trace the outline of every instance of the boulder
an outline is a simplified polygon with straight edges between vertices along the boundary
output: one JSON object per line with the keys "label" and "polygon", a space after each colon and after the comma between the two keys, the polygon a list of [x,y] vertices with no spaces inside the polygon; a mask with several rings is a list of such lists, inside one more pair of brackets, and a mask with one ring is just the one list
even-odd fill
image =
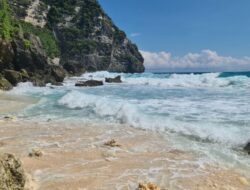
{"label": "boulder", "polygon": [[10,82],[3,77],[0,76],[0,90],[11,90],[13,86],[12,85]]}
{"label": "boulder", "polygon": [[78,81],[75,85],[75,86],[82,87],[87,87],[102,86],[103,85],[103,81],[93,80],[90,80],[86,81]]}
{"label": "boulder", "polygon": [[15,156],[11,154],[3,154],[5,155],[0,155],[0,190],[23,190],[25,189],[25,185],[26,179],[25,174],[20,161],[19,159],[15,158]]}
{"label": "boulder", "polygon": [[121,76],[118,76],[114,78],[105,78],[105,82],[110,83],[122,83]]}
{"label": "boulder", "polygon": [[245,145],[244,150],[245,151],[249,154],[250,154],[250,142],[249,142]]}
{"label": "boulder", "polygon": [[59,66],[52,66],[51,69],[51,74],[54,78],[56,83],[57,82],[63,82],[64,78],[65,78],[66,74],[65,70],[61,67]]}
{"label": "boulder", "polygon": [[30,78],[30,77],[28,73],[25,69],[21,69],[20,74],[21,72],[22,80],[23,82],[27,82]]}
{"label": "boulder", "polygon": [[5,70],[4,73],[5,78],[14,86],[15,86],[20,82],[22,82],[22,76],[20,72],[13,70]]}

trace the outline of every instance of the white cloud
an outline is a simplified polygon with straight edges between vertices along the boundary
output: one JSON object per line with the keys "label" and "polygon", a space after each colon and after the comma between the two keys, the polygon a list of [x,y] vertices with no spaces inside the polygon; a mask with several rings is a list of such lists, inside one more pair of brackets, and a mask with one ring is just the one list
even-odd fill
{"label": "white cloud", "polygon": [[130,37],[136,37],[142,35],[139,33],[132,33],[131,32]]}
{"label": "white cloud", "polygon": [[189,53],[181,57],[175,57],[170,54],[172,53],[161,51],[163,52],[152,52],[140,50],[145,60],[146,69],[164,69],[174,71],[186,71],[190,70],[203,71],[219,71],[250,70],[250,57],[235,58],[228,56],[220,56],[217,52],[210,50],[203,50],[199,53]]}

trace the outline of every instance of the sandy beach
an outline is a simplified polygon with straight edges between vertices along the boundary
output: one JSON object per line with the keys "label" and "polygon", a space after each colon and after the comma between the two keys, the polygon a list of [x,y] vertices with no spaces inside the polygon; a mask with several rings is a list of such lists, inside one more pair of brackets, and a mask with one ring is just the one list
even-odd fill
{"label": "sandy beach", "polygon": [[[30,177],[29,183],[32,189],[37,190],[80,190],[87,189],[96,190],[107,189],[132,190],[137,188],[139,182],[152,182],[158,185],[161,189],[178,190],[209,190],[213,189],[224,190],[248,190],[250,187],[250,179],[239,172],[216,165],[210,165],[197,162],[199,156],[172,148],[171,144],[166,137],[158,133],[145,130],[135,129],[125,125],[101,125],[64,122],[51,121],[45,122],[25,121],[18,118],[14,120],[1,118],[0,123],[0,151],[14,154],[20,158],[26,172]],[[29,154],[34,149],[42,150],[42,156],[38,157],[30,157]],[[117,142],[117,146],[111,147],[104,144],[114,138]]]}

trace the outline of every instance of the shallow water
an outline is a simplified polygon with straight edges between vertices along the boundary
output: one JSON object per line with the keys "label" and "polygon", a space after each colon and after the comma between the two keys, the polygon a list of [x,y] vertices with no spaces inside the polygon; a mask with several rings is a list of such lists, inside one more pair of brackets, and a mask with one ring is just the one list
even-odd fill
{"label": "shallow water", "polygon": [[105,77],[113,77],[119,75],[115,73],[101,72],[95,73],[88,73],[81,76],[65,79],[63,87],[53,87],[49,86],[45,88],[35,87],[28,83],[20,85],[9,93],[13,95],[24,95],[41,99],[38,103],[29,107],[21,112],[16,113],[18,117],[23,119],[45,121],[49,120],[70,121],[75,121],[85,123],[118,124],[125,124],[137,128],[141,128],[159,132],[168,135],[173,147],[185,150],[190,150],[199,155],[208,162],[219,162],[229,166],[249,170],[250,166],[249,157],[241,152],[242,147],[250,140],[250,79],[247,73],[215,73],[193,74],[155,74],[151,73],[137,74],[122,74],[123,84],[105,84],[104,86],[92,88],[83,88],[73,86],[77,80],[90,79],[104,80]]}

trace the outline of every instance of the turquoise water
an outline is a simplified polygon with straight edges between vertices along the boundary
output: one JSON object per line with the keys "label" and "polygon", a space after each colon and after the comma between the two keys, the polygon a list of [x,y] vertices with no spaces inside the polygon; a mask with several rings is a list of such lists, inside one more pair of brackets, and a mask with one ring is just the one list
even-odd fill
{"label": "turquoise water", "polygon": [[245,144],[250,140],[250,73],[198,73],[194,74],[186,73],[181,74],[161,73],[127,74],[121,74],[123,82],[122,84],[105,84],[104,86],[92,88],[74,87],[75,82],[79,80],[90,79],[104,80],[105,77],[114,77],[119,74],[104,72],[99,72],[95,73],[88,73],[81,76],[65,79],[63,87],[56,87],[48,86],[44,88],[34,87],[28,83],[21,84],[9,93],[31,96],[39,98],[39,102],[17,114],[21,118],[39,120],[43,121],[52,120],[65,120],[83,122],[112,123],[110,124],[123,123],[138,128],[148,129],[168,135],[172,140],[173,145],[179,148],[191,150],[204,154],[212,160],[224,159],[233,164],[237,164],[243,167],[250,167],[249,158],[240,151]]}

